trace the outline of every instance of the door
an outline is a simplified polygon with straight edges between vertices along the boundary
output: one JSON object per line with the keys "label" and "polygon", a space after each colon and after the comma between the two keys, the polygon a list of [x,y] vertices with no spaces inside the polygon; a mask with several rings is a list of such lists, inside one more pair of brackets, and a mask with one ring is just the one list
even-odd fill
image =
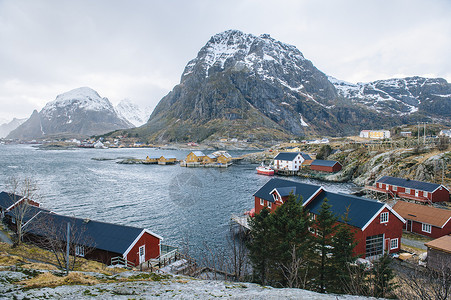
{"label": "door", "polygon": [[140,264],[145,262],[145,245],[141,246],[139,248],[139,264]]}

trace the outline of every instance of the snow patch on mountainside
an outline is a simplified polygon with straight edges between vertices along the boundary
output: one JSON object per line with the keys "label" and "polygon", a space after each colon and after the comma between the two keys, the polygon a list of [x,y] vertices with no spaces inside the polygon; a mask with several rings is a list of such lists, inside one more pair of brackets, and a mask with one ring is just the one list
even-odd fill
{"label": "snow patch on mountainside", "polygon": [[116,105],[115,109],[119,117],[133,124],[134,126],[138,127],[146,123],[150,116],[150,112],[149,109],[143,109],[134,103],[133,103],[128,99],[124,99],[117,105]]}
{"label": "snow patch on mountainside", "polygon": [[94,90],[88,87],[82,87],[67,92],[62,94],[58,95],[55,100],[50,102],[46,104],[42,111],[43,114],[46,115],[54,111],[59,108],[66,108],[71,107],[84,110],[91,111],[96,111],[113,110],[113,106],[107,98],[100,97],[98,93]]}

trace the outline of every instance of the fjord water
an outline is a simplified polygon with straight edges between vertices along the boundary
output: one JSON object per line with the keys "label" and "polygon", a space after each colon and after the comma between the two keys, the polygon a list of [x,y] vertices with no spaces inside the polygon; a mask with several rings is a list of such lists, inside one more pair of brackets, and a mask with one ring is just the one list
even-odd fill
{"label": "fjord water", "polygon": [[[176,246],[189,242],[191,249],[195,252],[206,244],[213,249],[226,246],[227,242],[226,238],[232,213],[239,214],[252,208],[254,204],[253,194],[271,178],[256,174],[255,165],[249,164],[236,164],[226,169],[208,168],[185,168],[178,165],[136,165],[117,164],[118,158],[126,158],[130,157],[143,159],[147,156],[172,155],[182,160],[190,151],[184,150],[163,150],[146,148],[51,150],[39,150],[29,145],[0,145],[0,190],[5,190],[7,181],[10,176],[21,178],[33,178],[38,184],[41,206],[56,213],[101,221],[146,228],[164,237],[163,243]],[[353,184],[326,183],[295,177],[290,179],[324,186],[329,191],[349,192],[352,188]],[[232,156],[236,157],[249,152],[244,151],[230,151]]]}

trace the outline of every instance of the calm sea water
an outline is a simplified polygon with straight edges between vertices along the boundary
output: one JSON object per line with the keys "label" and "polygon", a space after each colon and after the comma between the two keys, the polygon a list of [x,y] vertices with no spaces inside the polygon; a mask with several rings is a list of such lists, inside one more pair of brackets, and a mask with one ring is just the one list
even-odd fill
{"label": "calm sea water", "polygon": [[[6,190],[6,180],[11,176],[22,178],[32,178],[38,183],[41,206],[60,214],[146,228],[162,236],[165,244],[177,246],[187,242],[195,249],[206,244],[214,250],[225,246],[231,215],[240,213],[253,207],[253,194],[271,178],[256,174],[255,165],[247,164],[236,164],[226,169],[206,168],[183,168],[178,165],[161,166],[157,165],[131,165],[117,164],[115,159],[124,157],[144,158],[148,155],[173,155],[180,159],[184,159],[190,151],[146,149],[87,149],[65,150],[40,150],[28,145],[0,145],[0,190]],[[348,184],[325,183],[291,176],[291,180],[323,185],[327,190],[334,191],[349,192],[354,185]],[[236,157],[248,152],[242,151],[230,151],[232,156]],[[92,158],[106,158],[115,160],[97,161]]]}

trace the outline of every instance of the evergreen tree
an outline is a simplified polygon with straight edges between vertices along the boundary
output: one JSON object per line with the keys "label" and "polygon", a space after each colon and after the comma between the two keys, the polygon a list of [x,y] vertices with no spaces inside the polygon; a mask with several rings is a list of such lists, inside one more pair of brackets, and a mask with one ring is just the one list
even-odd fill
{"label": "evergreen tree", "polygon": [[301,199],[297,199],[293,194],[290,194],[287,200],[272,214],[273,236],[273,245],[274,269],[273,271],[274,279],[283,286],[295,287],[299,279],[297,274],[303,273],[307,270],[300,270],[302,266],[307,266],[307,253],[311,245],[311,240],[308,228],[310,225],[310,221],[305,210],[303,208]]}
{"label": "evergreen tree", "polygon": [[260,213],[255,215],[255,217],[250,220],[250,225],[251,229],[250,234],[250,240],[247,245],[249,252],[249,256],[253,269],[253,275],[255,281],[264,285],[267,285],[269,266],[270,260],[272,256],[271,251],[272,235],[271,231],[272,227],[271,222],[271,218],[269,210],[265,207]]}
{"label": "evergreen tree", "polygon": [[324,293],[326,289],[326,286],[329,280],[332,276],[332,269],[328,257],[331,251],[330,250],[332,242],[332,237],[335,231],[334,223],[336,223],[337,219],[330,210],[331,206],[326,198],[323,202],[320,209],[319,213],[316,218],[316,223],[317,236],[315,237],[316,245],[316,252],[320,255],[318,264],[318,287],[320,292]]}
{"label": "evergreen tree", "polygon": [[396,286],[392,281],[395,276],[394,272],[390,266],[391,260],[387,254],[382,257],[373,264],[372,275],[369,280],[373,280],[373,297],[379,297],[383,298],[392,296],[393,291]]}
{"label": "evergreen tree", "polygon": [[347,286],[351,281],[351,273],[350,264],[354,262],[357,258],[354,254],[354,249],[357,244],[354,237],[354,232],[348,224],[349,221],[348,216],[349,207],[341,222],[336,227],[336,232],[332,239],[332,251],[331,263],[334,276],[332,281],[330,291],[338,293],[346,293],[348,289]]}

